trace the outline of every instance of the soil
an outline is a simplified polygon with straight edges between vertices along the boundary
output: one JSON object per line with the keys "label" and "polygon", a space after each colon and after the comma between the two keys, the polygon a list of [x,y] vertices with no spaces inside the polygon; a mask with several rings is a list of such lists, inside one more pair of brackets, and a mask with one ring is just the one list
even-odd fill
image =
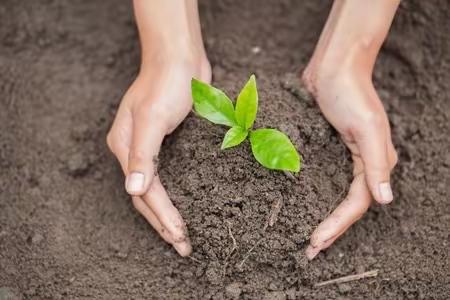
{"label": "soil", "polygon": [[[190,258],[180,258],[134,210],[123,188],[123,176],[117,163],[105,146],[105,137],[120,99],[136,74],[139,63],[139,45],[130,3],[122,0],[68,1],[45,0],[25,1],[2,0],[0,8],[0,299],[435,299],[448,299],[450,295],[450,192],[450,40],[447,36],[449,1],[403,1],[377,63],[374,80],[392,123],[393,139],[401,159],[393,175],[395,201],[387,207],[375,206],[332,247],[309,263],[303,254],[313,229],[346,194],[351,178],[351,163],[347,150],[298,83],[297,74],[310,57],[330,7],[330,1],[237,1],[201,1],[200,6],[205,43],[213,68],[214,84],[235,96],[250,74],[256,73],[260,92],[260,106],[256,127],[274,127],[286,132],[304,157],[302,171],[293,180],[282,173],[264,170],[252,157],[248,142],[234,149],[219,151],[225,129],[191,115],[164,143],[159,162],[161,179],[187,223],[195,252]],[[378,276],[348,283],[315,288],[317,282],[374,269],[379,269]]]}

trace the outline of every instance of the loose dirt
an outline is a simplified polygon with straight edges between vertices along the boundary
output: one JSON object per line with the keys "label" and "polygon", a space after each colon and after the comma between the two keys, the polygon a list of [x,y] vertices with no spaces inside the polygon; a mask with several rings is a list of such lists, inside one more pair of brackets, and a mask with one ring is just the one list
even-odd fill
{"label": "loose dirt", "polygon": [[[450,206],[448,202],[450,189],[450,49],[447,1],[403,1],[388,39],[377,62],[374,79],[391,121],[394,141],[401,159],[393,175],[395,202],[385,208],[376,205],[331,248],[309,263],[303,253],[314,227],[345,197],[351,178],[351,164],[349,154],[333,129],[323,118],[313,100],[306,95],[298,83],[298,73],[310,57],[330,7],[329,1],[239,1],[201,1],[200,8],[205,41],[213,68],[214,84],[235,97],[250,74],[256,73],[260,94],[260,107],[255,127],[274,127],[286,132],[303,155],[304,165],[294,180],[282,173],[265,170],[253,159],[248,142],[236,148],[221,152],[220,143],[226,129],[191,115],[164,143],[158,164],[159,176],[187,223],[194,250],[191,258],[180,258],[134,210],[123,188],[123,176],[117,163],[105,146],[105,137],[121,97],[136,74],[139,63],[138,39],[129,1],[71,1],[42,0],[21,2],[2,0],[0,11],[0,296],[21,299],[438,299],[450,298]],[[317,282],[378,269],[377,277],[314,288]]]}

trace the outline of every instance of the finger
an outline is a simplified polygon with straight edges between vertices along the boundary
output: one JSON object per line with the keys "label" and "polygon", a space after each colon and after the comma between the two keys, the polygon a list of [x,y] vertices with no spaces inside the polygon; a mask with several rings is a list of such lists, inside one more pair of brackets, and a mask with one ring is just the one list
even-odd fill
{"label": "finger", "polygon": [[112,141],[108,141],[109,146],[111,150],[116,157],[119,162],[122,169],[124,173],[126,172],[128,164],[128,155],[129,151],[127,147],[121,143],[114,142]]}
{"label": "finger", "polygon": [[[166,229],[161,224],[156,216],[153,212],[147,205],[141,197],[134,196],[132,198],[132,202],[134,206],[138,211],[150,224],[159,234],[165,241],[171,244],[172,242],[168,233]],[[118,141],[109,140],[108,143],[111,149],[117,158],[124,172],[126,172],[128,165],[128,157],[129,149],[125,144]]]}
{"label": "finger", "polygon": [[363,173],[354,178],[349,193],[344,201],[340,203],[330,216],[325,219],[316,229],[313,233],[310,240],[310,246],[307,247],[306,253],[309,259],[313,259],[320,251],[332,244],[333,241],[343,233],[365,213],[370,205],[371,201],[371,196],[366,184]]}
{"label": "finger", "polygon": [[379,118],[382,120],[372,122],[355,137],[355,140],[360,152],[361,157],[364,163],[364,169],[366,180],[372,195],[376,201],[382,204],[390,203],[393,199],[392,189],[390,183],[390,174],[391,168],[389,162],[387,138],[387,128],[383,119]]}
{"label": "finger", "polygon": [[142,199],[142,198],[137,196],[133,196],[132,199],[133,204],[136,209],[142,215],[167,243],[172,244],[172,241],[167,231],[164,226],[163,227],[156,216],[153,212]]}
{"label": "finger", "polygon": [[343,233],[345,233],[350,226],[347,227],[343,229],[337,234],[332,238],[328,240],[322,245],[317,247],[313,247],[312,245],[308,245],[307,250],[306,248],[305,253],[308,259],[311,260],[316,257],[319,252],[320,254],[320,251],[324,250],[331,246]]}
{"label": "finger", "polygon": [[391,168],[391,172],[396,165],[398,161],[398,155],[396,150],[393,144],[391,134],[391,130],[389,129],[387,138],[388,152],[389,163]]}
{"label": "finger", "polygon": [[128,164],[128,169],[126,181],[126,189],[129,194],[134,195],[142,195],[146,193],[157,171],[157,160],[160,147],[166,133],[166,129],[159,117],[151,113],[142,112],[136,114],[133,123],[133,134],[129,153]]}
{"label": "finger", "polygon": [[[127,127],[123,122],[125,122],[124,118],[121,118],[120,109],[119,111],[110,133],[107,138],[107,142],[109,147],[116,157],[120,164],[124,173],[126,174],[128,167],[128,163],[129,149],[125,141],[123,140],[125,137],[120,138],[121,135],[119,133],[122,128],[126,128],[131,127],[129,123]],[[141,197],[134,196],[132,199],[133,205],[136,209],[150,224],[159,234],[167,243],[171,244],[172,242],[168,234],[166,229],[161,224],[156,216],[153,212],[147,205]],[[128,136],[127,134],[124,135]]]}
{"label": "finger", "polygon": [[125,175],[128,167],[128,161],[129,145],[131,141],[132,118],[130,113],[123,103],[119,107],[115,119],[109,132],[107,136],[107,144],[111,152],[115,155],[119,162]]}
{"label": "finger", "polygon": [[312,235],[310,243],[315,247],[322,245],[326,241],[330,239],[343,229],[357,221],[367,210],[370,204],[371,200],[370,194],[365,183],[364,177],[362,174],[355,177],[351,185],[349,193],[346,197],[333,212],[330,216],[325,219],[318,227]]}
{"label": "finger", "polygon": [[143,199],[152,210],[154,212],[162,226],[167,229],[169,235],[173,246],[181,256],[186,256],[191,253],[192,249],[188,235],[186,226],[180,214],[169,198],[163,186],[162,185],[158,176],[156,176],[153,180],[148,192],[143,197]]}

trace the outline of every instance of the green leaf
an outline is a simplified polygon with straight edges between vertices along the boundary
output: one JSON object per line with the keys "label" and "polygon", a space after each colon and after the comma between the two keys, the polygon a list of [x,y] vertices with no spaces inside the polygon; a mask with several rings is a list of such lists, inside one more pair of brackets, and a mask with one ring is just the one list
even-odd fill
{"label": "green leaf", "polygon": [[191,82],[192,96],[195,110],[199,115],[216,124],[226,125],[232,127],[237,125],[234,111],[233,104],[229,98],[220,90],[212,86],[198,80],[192,78]]}
{"label": "green leaf", "polygon": [[248,134],[248,131],[239,126],[236,126],[229,129],[224,138],[221,148],[222,150],[225,149],[233,147],[238,145],[244,141]]}
{"label": "green leaf", "polygon": [[236,109],[235,114],[237,123],[242,127],[246,129],[251,129],[255,120],[258,106],[258,96],[256,84],[255,75],[251,75],[249,80],[241,91],[237,99],[236,105]]}
{"label": "green leaf", "polygon": [[250,133],[250,139],[252,151],[257,161],[265,167],[269,169],[282,170],[294,172],[299,172],[301,163],[301,158],[293,145],[287,136],[283,133],[274,129],[258,129]]}

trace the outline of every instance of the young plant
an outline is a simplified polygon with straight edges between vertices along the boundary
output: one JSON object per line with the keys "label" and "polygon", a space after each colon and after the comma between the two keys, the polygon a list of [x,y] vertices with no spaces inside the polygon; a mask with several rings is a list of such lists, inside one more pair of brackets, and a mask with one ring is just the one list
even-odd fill
{"label": "young plant", "polygon": [[222,143],[221,149],[225,149],[240,145],[248,136],[250,141],[253,155],[260,164],[269,169],[296,172],[300,172],[301,158],[293,145],[287,136],[278,130],[265,128],[253,130],[252,128],[256,117],[258,106],[258,96],[255,77],[253,74],[249,80],[238,95],[235,107],[227,95],[219,89],[193,78],[191,82],[192,94],[195,110],[199,115],[213,123],[231,127],[226,133]]}

